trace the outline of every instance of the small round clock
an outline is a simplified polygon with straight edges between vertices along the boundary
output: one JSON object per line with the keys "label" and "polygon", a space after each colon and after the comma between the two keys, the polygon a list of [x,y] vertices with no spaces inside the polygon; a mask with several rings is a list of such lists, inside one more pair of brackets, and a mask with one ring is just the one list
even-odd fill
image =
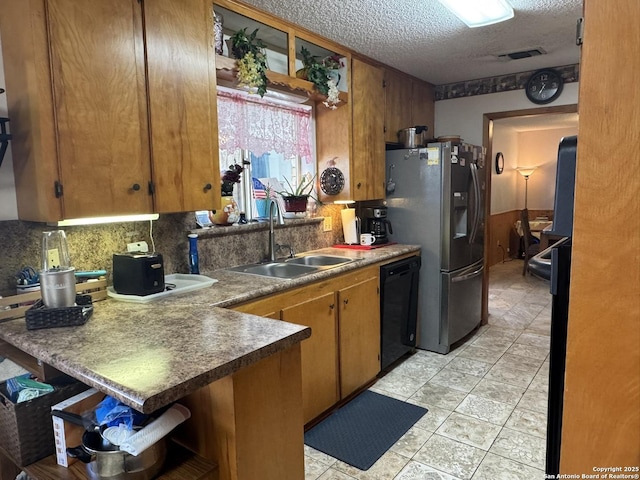
{"label": "small round clock", "polygon": [[502,174],[502,173],[504,169],[504,158],[502,152],[498,152],[496,155],[495,160],[495,170],[497,174]]}
{"label": "small round clock", "polygon": [[563,85],[563,81],[562,77],[558,71],[551,69],[542,69],[534,73],[527,82],[526,87],[526,94],[528,99],[532,102],[538,104],[546,104],[551,102],[559,97],[562,91]]}

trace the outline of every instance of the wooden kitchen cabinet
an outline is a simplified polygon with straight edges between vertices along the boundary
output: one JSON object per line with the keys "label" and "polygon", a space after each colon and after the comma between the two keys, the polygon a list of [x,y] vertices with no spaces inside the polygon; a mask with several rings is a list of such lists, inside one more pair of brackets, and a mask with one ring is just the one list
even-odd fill
{"label": "wooden kitchen cabinet", "polygon": [[305,286],[233,307],[234,310],[265,316],[271,312],[271,318],[278,318],[272,312],[279,311],[281,320],[311,327],[311,337],[301,342],[302,398],[304,423],[308,424],[320,415],[374,379],[380,370],[380,339],[379,282],[379,265],[374,265]]}
{"label": "wooden kitchen cabinet", "polygon": [[338,381],[338,372],[337,323],[335,293],[331,292],[319,297],[300,303],[282,309],[281,320],[307,326],[312,329],[312,336],[301,343],[302,396],[304,424],[306,424],[335,404],[339,400]]}
{"label": "wooden kitchen cabinet", "polygon": [[320,289],[310,288],[297,289],[287,294],[281,294],[235,307],[236,310],[307,326],[312,329],[311,337],[301,342],[302,398],[302,406],[304,422],[306,424],[339,401],[338,345],[336,294],[332,288],[321,287]]}
{"label": "wooden kitchen cabinet", "polygon": [[79,2],[72,0],[12,0],[5,2],[0,20],[9,112],[12,122],[12,144],[19,217],[24,220],[55,221],[66,218],[158,212],[172,212],[214,208],[219,202],[219,174],[217,166],[217,121],[215,83],[215,57],[210,41],[212,33],[211,5],[208,1],[164,0],[142,3],[135,0],[115,0],[111,2]]}
{"label": "wooden kitchen cabinet", "polygon": [[341,398],[346,398],[375,377],[380,370],[380,349],[381,345],[380,334],[379,281],[379,276],[374,276],[365,280],[342,289],[338,291],[339,319],[340,390]]}
{"label": "wooden kitchen cabinet", "polygon": [[336,307],[336,295],[332,288],[323,288],[317,289],[304,287],[285,294],[276,295],[235,307],[234,310],[311,327],[311,337],[301,342],[302,392],[302,407],[304,423],[308,423],[337,402],[339,398],[338,367],[338,341]]}
{"label": "wooden kitchen cabinet", "polygon": [[410,126],[422,125],[426,125],[428,128],[425,138],[434,138],[435,123],[434,119],[435,115],[434,86],[428,83],[412,79],[411,112],[411,119]]}
{"label": "wooden kitchen cabinet", "polygon": [[398,131],[407,128],[423,125],[428,127],[426,138],[433,138],[434,128],[434,91],[432,85],[391,69],[385,69],[385,142],[390,143],[399,143]]}
{"label": "wooden kitchen cabinet", "polygon": [[351,180],[353,187],[351,199],[356,201],[380,199],[385,198],[385,157],[384,124],[384,92],[383,84],[384,78],[384,72],[382,68],[366,63],[356,58],[352,58],[352,143]]}
{"label": "wooden kitchen cabinet", "polygon": [[384,138],[385,142],[394,143],[399,143],[398,130],[415,126],[411,118],[412,83],[409,77],[394,70],[386,69],[384,75],[385,100],[384,125],[385,134]]}

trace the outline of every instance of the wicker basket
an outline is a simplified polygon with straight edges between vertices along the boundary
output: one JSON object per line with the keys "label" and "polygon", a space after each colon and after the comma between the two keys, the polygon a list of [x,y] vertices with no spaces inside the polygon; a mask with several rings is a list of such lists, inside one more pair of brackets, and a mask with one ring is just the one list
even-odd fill
{"label": "wicker basket", "polygon": [[60,402],[89,388],[87,385],[65,376],[50,384],[54,385],[54,391],[34,399],[19,403],[14,403],[9,399],[5,382],[0,383],[0,445],[12,458],[16,464],[23,466],[30,464],[54,453],[55,448],[51,414],[51,406]]}
{"label": "wicker basket", "polygon": [[38,300],[33,306],[26,311],[25,316],[27,329],[32,330],[37,329],[83,325],[91,316],[93,312],[92,299],[90,295],[76,295],[76,305],[72,307],[49,308],[45,306],[42,300]]}

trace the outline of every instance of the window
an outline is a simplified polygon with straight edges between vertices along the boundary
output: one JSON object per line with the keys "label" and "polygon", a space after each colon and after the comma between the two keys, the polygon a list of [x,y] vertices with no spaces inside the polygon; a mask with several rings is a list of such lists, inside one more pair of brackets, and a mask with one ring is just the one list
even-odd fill
{"label": "window", "polygon": [[[315,175],[316,168],[315,164],[312,107],[291,101],[305,101],[306,97],[301,97],[270,92],[271,98],[262,98],[257,95],[218,86],[218,110],[220,161],[220,167],[224,172],[230,164],[246,162],[242,181],[234,189],[234,196],[241,210],[246,212],[248,218],[256,218],[260,216],[257,212],[255,204],[251,178],[256,178],[264,182],[274,179],[284,186],[287,181],[292,185],[297,185],[303,175]],[[279,190],[276,181],[269,182]]]}

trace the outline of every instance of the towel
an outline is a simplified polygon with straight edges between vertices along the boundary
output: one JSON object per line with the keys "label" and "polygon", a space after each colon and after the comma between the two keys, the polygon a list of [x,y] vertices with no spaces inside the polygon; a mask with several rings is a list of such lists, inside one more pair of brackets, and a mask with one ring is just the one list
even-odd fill
{"label": "towel", "polygon": [[188,408],[176,403],[167,410],[159,417],[153,421],[148,425],[133,435],[120,445],[120,450],[124,451],[133,455],[137,456],[168,434],[177,426],[182,423],[190,417],[190,412]]}

